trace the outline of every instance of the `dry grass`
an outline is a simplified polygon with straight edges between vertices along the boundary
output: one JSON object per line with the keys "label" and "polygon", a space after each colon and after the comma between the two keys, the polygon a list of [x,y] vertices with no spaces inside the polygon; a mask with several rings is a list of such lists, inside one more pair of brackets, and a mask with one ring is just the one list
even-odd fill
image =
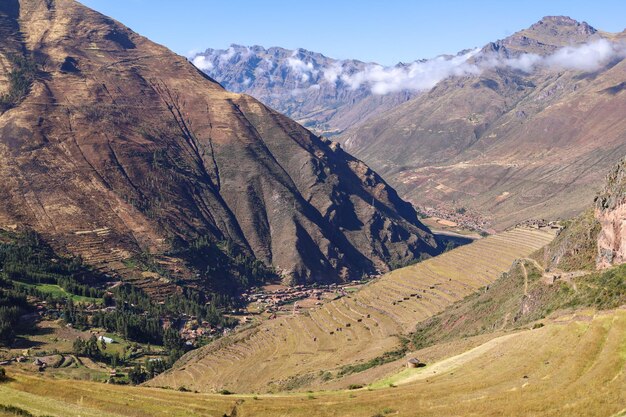
{"label": "dry grass", "polygon": [[236,416],[304,416],[308,417],[329,416],[372,416],[378,413],[403,416],[564,416],[615,416],[626,408],[624,389],[626,385],[626,310],[603,313],[580,312],[549,322],[544,328],[522,331],[493,341],[473,352],[463,354],[415,371],[412,382],[396,380],[400,385],[394,388],[294,394],[247,396],[186,393],[152,388],[136,388],[95,383],[45,379],[22,374],[12,375],[14,381],[0,386],[0,404],[12,404],[38,415],[45,414],[56,416],[216,416],[231,415],[236,406]]}

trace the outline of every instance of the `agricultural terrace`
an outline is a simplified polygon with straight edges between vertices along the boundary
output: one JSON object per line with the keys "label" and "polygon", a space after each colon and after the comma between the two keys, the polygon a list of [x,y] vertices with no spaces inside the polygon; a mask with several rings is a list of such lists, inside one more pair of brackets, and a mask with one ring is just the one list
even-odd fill
{"label": "agricultural terrace", "polygon": [[122,417],[185,417],[202,416],[273,417],[277,416],[306,417],[340,416],[344,417],[401,416],[539,416],[624,416],[626,411],[626,371],[626,310],[601,312],[579,312],[550,321],[542,328],[517,332],[492,340],[483,346],[394,378],[398,386],[384,388],[270,395],[227,395],[194,393],[170,390],[44,378],[27,374],[10,373],[8,382],[0,383],[0,416],[17,414],[2,414],[2,405],[14,407],[37,416],[46,415],[58,417]]}
{"label": "agricultural terrace", "polygon": [[490,284],[518,258],[526,257],[552,240],[554,234],[541,230],[518,228],[469,244],[415,265],[396,270],[365,286],[359,291],[304,312],[263,322],[259,326],[236,333],[186,355],[169,371],[148,382],[152,386],[189,389],[204,392],[215,392],[226,389],[235,392],[260,392],[305,389],[319,383],[321,378],[336,377],[342,367],[366,362],[397,349],[400,345],[399,336],[412,331],[417,323],[441,311],[451,304]]}

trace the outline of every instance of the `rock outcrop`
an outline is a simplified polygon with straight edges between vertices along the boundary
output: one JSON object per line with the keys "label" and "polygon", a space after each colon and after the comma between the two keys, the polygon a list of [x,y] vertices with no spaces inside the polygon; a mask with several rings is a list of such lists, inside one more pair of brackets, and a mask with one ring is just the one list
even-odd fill
{"label": "rock outcrop", "polygon": [[621,264],[626,262],[626,159],[622,159],[617,165],[607,178],[607,185],[596,199],[595,212],[596,217],[601,225],[601,229],[598,239],[598,251],[597,264],[598,268],[606,268],[615,265]]}

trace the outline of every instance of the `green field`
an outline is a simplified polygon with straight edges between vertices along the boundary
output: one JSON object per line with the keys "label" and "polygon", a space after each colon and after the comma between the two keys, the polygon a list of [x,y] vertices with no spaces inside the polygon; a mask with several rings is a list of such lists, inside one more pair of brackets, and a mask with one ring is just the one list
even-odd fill
{"label": "green field", "polygon": [[104,301],[100,298],[94,298],[81,296],[69,293],[62,288],[58,285],[54,284],[31,284],[19,283],[22,285],[35,288],[43,293],[48,294],[56,298],[71,298],[75,302],[79,303],[96,304],[100,304]]}

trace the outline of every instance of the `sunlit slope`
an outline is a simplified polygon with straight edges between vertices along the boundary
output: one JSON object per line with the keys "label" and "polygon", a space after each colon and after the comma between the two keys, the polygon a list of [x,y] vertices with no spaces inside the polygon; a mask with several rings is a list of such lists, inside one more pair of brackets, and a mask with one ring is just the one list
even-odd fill
{"label": "sunlit slope", "polygon": [[368,285],[357,293],[325,304],[307,313],[270,320],[253,329],[242,332],[190,353],[180,360],[172,370],[150,381],[148,385],[176,388],[183,387],[204,392],[225,389],[237,392],[264,392],[270,390],[303,389],[318,382],[322,372],[335,369],[341,366],[371,359],[397,347],[398,341],[397,335],[411,331],[416,323],[441,311],[450,304],[491,283],[518,258],[527,256],[553,239],[553,234],[537,230],[515,229],[454,250],[419,264],[397,270]]}
{"label": "sunlit slope", "polygon": [[626,359],[626,310],[612,312],[585,313],[548,323],[542,328],[505,335],[473,350],[417,370],[410,378],[398,380],[396,388],[321,393],[261,396],[230,396],[210,394],[198,394],[148,388],[136,388],[88,382],[43,379],[31,376],[13,375],[14,381],[0,385],[0,404],[17,406],[38,415],[64,416],[233,416],[242,417],[297,416],[316,417],[320,416],[365,417],[383,414],[409,416],[619,416],[626,410],[626,374],[624,370]]}

